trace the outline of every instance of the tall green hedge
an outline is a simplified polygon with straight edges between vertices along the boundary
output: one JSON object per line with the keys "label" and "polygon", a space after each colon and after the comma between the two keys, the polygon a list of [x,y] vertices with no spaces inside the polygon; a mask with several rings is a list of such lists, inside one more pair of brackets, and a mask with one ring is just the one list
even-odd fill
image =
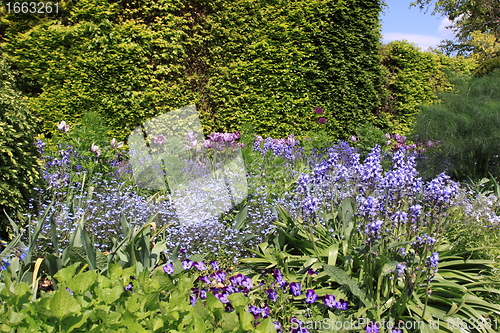
{"label": "tall green hedge", "polygon": [[37,160],[37,153],[34,143],[34,138],[37,128],[35,119],[25,104],[20,94],[16,89],[14,74],[7,65],[4,58],[0,58],[0,238],[7,239],[10,226],[5,212],[16,221],[18,212],[26,211],[25,209],[34,187],[38,184],[39,176]]}
{"label": "tall green hedge", "polygon": [[475,61],[461,57],[448,57],[442,54],[422,51],[415,45],[406,41],[395,41],[383,46],[380,50],[382,58],[381,62],[384,73],[384,79],[383,102],[381,107],[383,118],[379,120],[381,125],[385,126],[393,132],[397,132],[401,134],[409,134],[416,118],[420,111],[419,106],[432,104],[438,101],[438,93],[453,90],[452,77],[456,74],[470,75],[476,65]]}
{"label": "tall green hedge", "polygon": [[[147,119],[173,109],[195,103],[198,107],[206,132],[236,130],[245,122],[251,122],[259,134],[279,136],[322,128],[339,137],[353,133],[359,122],[374,120],[379,106],[382,77],[379,64],[378,45],[380,37],[379,20],[381,0],[302,0],[298,1],[276,0],[200,0],[196,1],[156,0],[81,0],[60,2],[61,11],[58,15],[33,18],[19,14],[7,15],[2,22],[6,38],[3,47],[13,65],[33,84],[25,86],[25,93],[30,96],[30,104],[43,119],[46,131],[54,130],[55,123],[63,119],[70,123],[78,121],[85,111],[96,111],[113,129],[111,135],[123,140],[132,129]],[[325,124],[319,124],[317,116],[313,111],[317,106],[324,109]]]}

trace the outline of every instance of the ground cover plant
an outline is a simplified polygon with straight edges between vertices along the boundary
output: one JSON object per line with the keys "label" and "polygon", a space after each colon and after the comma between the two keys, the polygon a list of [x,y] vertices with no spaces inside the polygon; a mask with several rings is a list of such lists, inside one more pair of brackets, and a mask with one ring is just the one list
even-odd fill
{"label": "ground cover plant", "polygon": [[[248,173],[249,194],[246,200],[222,216],[194,225],[179,225],[168,192],[147,191],[134,186],[124,147],[113,139],[107,147],[89,143],[87,151],[81,151],[67,135],[73,129],[61,121],[58,126],[61,137],[36,141],[44,167],[41,173],[46,183],[31,200],[31,212],[25,216],[26,227],[20,227],[12,216],[12,240],[2,242],[0,288],[2,331],[123,331],[133,329],[138,331],[283,332],[349,331],[366,332],[494,332],[499,309],[495,252],[488,247],[496,244],[498,188],[493,177],[468,188],[443,174],[428,181],[423,181],[415,167],[419,154],[433,145],[410,144],[400,135],[382,135],[382,146],[374,146],[363,159],[354,145],[363,139],[353,137],[350,142],[315,143],[290,136],[280,139],[259,137],[243,131],[241,144]],[[208,143],[224,134],[208,136]],[[238,136],[227,134],[226,138],[233,140]],[[473,238],[463,231],[474,232]]]}

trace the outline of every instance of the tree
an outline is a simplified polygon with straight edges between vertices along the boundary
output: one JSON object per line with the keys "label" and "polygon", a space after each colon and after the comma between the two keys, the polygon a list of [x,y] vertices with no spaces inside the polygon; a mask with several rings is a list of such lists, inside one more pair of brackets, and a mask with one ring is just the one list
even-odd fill
{"label": "tree", "polygon": [[[448,40],[440,47],[447,53],[469,54],[477,52],[477,39],[479,34],[488,35],[495,39],[495,43],[500,43],[500,1],[496,0],[417,0],[410,4],[418,8],[427,10],[432,8],[432,14],[439,13],[449,18],[453,23],[452,27],[456,34],[456,40],[452,41]],[[490,58],[496,55],[489,55]]]}

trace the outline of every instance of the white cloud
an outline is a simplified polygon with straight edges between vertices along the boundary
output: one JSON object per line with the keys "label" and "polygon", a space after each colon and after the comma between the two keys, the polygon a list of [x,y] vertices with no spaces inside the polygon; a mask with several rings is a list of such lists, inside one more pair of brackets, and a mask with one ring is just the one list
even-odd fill
{"label": "white cloud", "polygon": [[446,39],[443,37],[439,37],[427,35],[414,34],[404,33],[384,33],[383,36],[383,43],[387,43],[391,41],[402,40],[406,40],[413,43],[417,44],[421,49],[425,51],[432,47],[437,47],[440,43],[441,40]]}
{"label": "white cloud", "polygon": [[438,28],[438,32],[443,39],[453,39],[455,38],[455,34],[452,29],[446,28],[447,26],[451,26],[453,23],[454,22],[448,19],[449,18],[444,18],[441,22],[439,27]]}

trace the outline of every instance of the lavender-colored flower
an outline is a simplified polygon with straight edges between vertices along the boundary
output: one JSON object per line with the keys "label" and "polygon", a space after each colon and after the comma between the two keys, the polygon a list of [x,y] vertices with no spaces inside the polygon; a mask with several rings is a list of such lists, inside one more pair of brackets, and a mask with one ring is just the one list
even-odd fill
{"label": "lavender-colored flower", "polygon": [[276,332],[281,332],[282,328],[283,329],[281,324],[277,321],[275,321],[273,322],[275,329],[278,331]]}
{"label": "lavender-colored flower", "polygon": [[126,287],[125,285],[125,290],[130,291],[133,293],[134,293],[133,289],[133,285],[131,281]]}
{"label": "lavender-colored flower", "polygon": [[154,143],[157,144],[163,144],[167,141],[166,140],[165,136],[161,135],[155,135],[154,139],[153,140]]}
{"label": "lavender-colored flower", "polygon": [[182,261],[182,265],[185,270],[189,270],[192,266],[193,265],[193,261],[189,260],[190,259],[186,259]]}
{"label": "lavender-colored flower", "polygon": [[398,272],[398,277],[403,277],[405,275],[405,271],[407,267],[406,266],[404,263],[398,263],[396,266],[397,274]]}
{"label": "lavender-colored flower", "polygon": [[70,293],[68,294],[73,295],[74,293],[72,290],[67,287],[66,286],[66,290]]}
{"label": "lavender-colored flower", "polygon": [[380,329],[377,323],[371,322],[365,327],[365,332],[368,333],[379,333],[380,331]]}
{"label": "lavender-colored flower", "polygon": [[208,269],[207,268],[204,263],[205,262],[202,261],[198,262],[194,262],[194,264],[192,265],[196,266],[194,267],[201,271],[204,270]]}
{"label": "lavender-colored flower", "polygon": [[254,318],[257,319],[260,315],[262,313],[262,309],[255,306],[251,305],[248,310],[253,316],[254,314]]}
{"label": "lavender-colored flower", "polygon": [[348,302],[346,300],[340,299],[339,299],[336,304],[337,305],[335,305],[337,309],[342,310],[347,310],[348,308]]}
{"label": "lavender-colored flower", "polygon": [[201,276],[200,275],[199,280],[208,284],[212,283],[211,282],[209,276]]}
{"label": "lavender-colored flower", "polygon": [[426,264],[429,268],[436,269],[439,263],[439,255],[437,252],[433,252],[426,262]]}
{"label": "lavender-colored flower", "polygon": [[402,333],[402,330],[401,329],[393,328],[392,327],[391,333]]}
{"label": "lavender-colored flower", "polygon": [[247,289],[251,289],[253,288],[253,284],[251,279],[245,276],[244,277],[241,282],[241,286],[242,286]]}
{"label": "lavender-colored flower", "polygon": [[424,193],[426,199],[434,202],[438,204],[444,204],[449,203],[451,199],[457,195],[459,187],[457,183],[453,181],[451,181],[449,175],[448,177],[445,173],[441,173],[426,186]]}
{"label": "lavender-colored flower", "polygon": [[71,126],[67,125],[65,121],[61,121],[57,126],[58,130],[62,132],[64,132],[64,133],[69,131],[70,127]]}
{"label": "lavender-colored flower", "polygon": [[278,295],[276,291],[273,289],[267,289],[266,292],[268,297],[271,301],[276,302],[277,300]]}
{"label": "lavender-colored flower", "polygon": [[318,296],[314,291],[313,289],[308,289],[306,292],[306,298],[305,302],[309,304],[311,304],[315,302],[318,298]]}
{"label": "lavender-colored flower", "polygon": [[38,150],[39,153],[42,154],[44,150],[44,148],[46,144],[40,139],[38,139],[35,144],[37,146]]}
{"label": "lavender-colored flower", "polygon": [[207,293],[205,289],[201,289],[199,292],[199,296],[201,300],[202,298],[202,300],[206,299],[207,295]]}
{"label": "lavender-colored flower", "polygon": [[194,306],[197,300],[197,298],[196,294],[192,293],[190,295],[190,303],[193,307]]}
{"label": "lavender-colored flower", "polygon": [[357,141],[356,135],[355,137],[354,135],[350,137],[349,140],[353,142]]}
{"label": "lavender-colored flower", "polygon": [[215,261],[210,261],[210,264],[214,270],[215,271],[219,270],[219,266],[217,262]]}
{"label": "lavender-colored flower", "polygon": [[295,282],[291,282],[289,286],[290,286],[290,290],[293,296],[299,296],[301,292],[301,287],[299,283]]}
{"label": "lavender-colored flower", "polygon": [[284,279],[280,271],[281,270],[275,269],[273,272],[273,276],[275,277],[276,281],[280,286],[284,288],[288,284]]}
{"label": "lavender-colored flower", "polygon": [[219,294],[215,294],[215,295],[222,303],[227,304],[229,303],[229,301],[227,297],[230,296],[226,293],[217,293]]}
{"label": "lavender-colored flower", "polygon": [[226,273],[220,270],[218,270],[218,271],[212,274],[211,275],[212,279],[213,278],[217,281],[221,283],[225,281],[226,279]]}
{"label": "lavender-colored flower", "polygon": [[336,299],[334,295],[326,295],[324,296],[323,296],[322,300],[325,305],[331,308],[334,308],[336,305]]}
{"label": "lavender-colored flower", "polygon": [[174,273],[174,268],[173,264],[167,264],[163,266],[163,270],[166,274],[170,274],[169,275]]}

